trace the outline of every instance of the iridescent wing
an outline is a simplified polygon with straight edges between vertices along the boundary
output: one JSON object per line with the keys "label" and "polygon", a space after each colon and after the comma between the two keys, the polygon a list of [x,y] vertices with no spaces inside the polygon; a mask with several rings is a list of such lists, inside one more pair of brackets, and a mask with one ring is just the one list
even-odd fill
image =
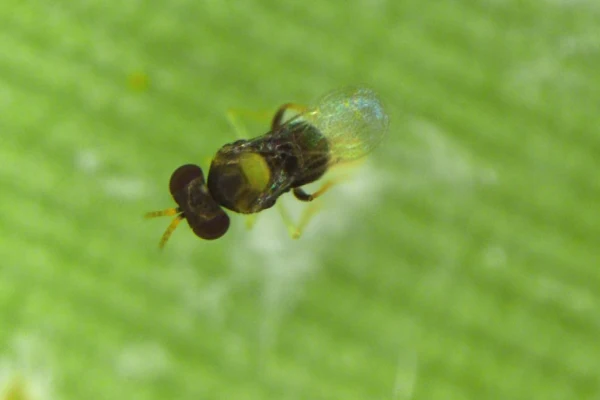
{"label": "iridescent wing", "polygon": [[331,165],[356,160],[365,156],[378,146],[387,133],[389,123],[389,119],[378,96],[373,90],[362,87],[349,87],[332,91],[326,94],[317,101],[315,105],[297,117],[316,127],[329,142]]}
{"label": "iridescent wing", "polygon": [[[389,123],[389,119],[378,96],[373,90],[362,87],[348,87],[329,92],[316,101],[315,104],[302,113],[294,115],[286,121],[278,132],[291,132],[295,129],[286,129],[287,124],[305,123],[311,125],[318,130],[321,136],[307,139],[315,141],[314,146],[319,148],[318,141],[327,139],[328,147],[329,166],[341,163],[354,161],[365,156],[378,146],[387,133]],[[294,182],[296,177],[283,174],[272,177],[274,184],[257,200],[257,207],[262,209],[268,201],[275,199],[288,190]],[[306,135],[313,135],[314,129],[306,128]]]}

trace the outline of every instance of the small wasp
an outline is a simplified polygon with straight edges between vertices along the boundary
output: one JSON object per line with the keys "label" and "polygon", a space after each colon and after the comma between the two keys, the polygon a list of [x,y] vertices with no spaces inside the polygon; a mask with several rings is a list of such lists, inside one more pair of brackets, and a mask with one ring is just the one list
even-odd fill
{"label": "small wasp", "polygon": [[[272,207],[281,195],[291,191],[298,200],[309,202],[321,195],[331,186],[331,181],[312,194],[305,192],[301,187],[319,179],[334,165],[359,159],[371,152],[381,141],[386,134],[389,121],[382,104],[375,92],[367,88],[357,87],[331,91],[322,97],[311,108],[289,103],[280,106],[273,118],[270,131],[261,136],[247,140],[240,140],[224,145],[216,154],[211,163],[207,181],[200,166],[189,164],[176,168],[170,179],[169,190],[178,207],[147,213],[145,217],[175,216],[159,243],[162,248],[181,220],[186,219],[193,232],[202,239],[213,240],[223,236],[229,228],[230,220],[223,208],[242,214],[253,214]],[[288,110],[296,111],[296,114],[284,121],[284,116]]]}

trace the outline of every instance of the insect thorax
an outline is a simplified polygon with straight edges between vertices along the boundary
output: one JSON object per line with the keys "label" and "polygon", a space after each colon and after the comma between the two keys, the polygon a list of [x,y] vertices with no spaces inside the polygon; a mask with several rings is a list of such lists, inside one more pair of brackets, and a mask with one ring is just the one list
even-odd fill
{"label": "insect thorax", "polygon": [[325,138],[312,126],[302,123],[285,125],[279,130],[248,141],[240,141],[223,146],[212,161],[208,178],[208,186],[212,196],[218,203],[227,208],[240,213],[254,213],[272,207],[279,196],[293,188],[315,181],[325,173],[329,159],[329,147]]}

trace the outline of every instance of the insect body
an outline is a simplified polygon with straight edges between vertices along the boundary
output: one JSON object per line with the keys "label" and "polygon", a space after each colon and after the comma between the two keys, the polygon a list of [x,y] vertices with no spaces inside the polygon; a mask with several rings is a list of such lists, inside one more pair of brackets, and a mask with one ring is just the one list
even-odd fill
{"label": "insect body", "polygon": [[[214,156],[206,181],[200,167],[190,164],[180,167],[171,175],[170,192],[178,206],[164,211],[148,213],[147,217],[170,215],[176,216],[160,242],[161,248],[181,220],[185,218],[196,235],[204,239],[216,239],[225,234],[229,227],[229,219],[223,208],[243,214],[253,214],[272,207],[281,195],[290,191],[301,201],[311,201],[325,191],[330,185],[326,185],[320,190],[312,194],[306,193],[301,187],[319,179],[334,165],[362,158],[375,148],[386,134],[388,126],[388,118],[378,97],[372,90],[365,88],[348,88],[330,92],[324,96],[312,107],[306,108],[291,104],[286,104],[280,107],[273,118],[270,131],[261,136],[247,140],[239,140],[223,146]],[[284,114],[290,109],[300,111],[294,116],[284,121]]]}

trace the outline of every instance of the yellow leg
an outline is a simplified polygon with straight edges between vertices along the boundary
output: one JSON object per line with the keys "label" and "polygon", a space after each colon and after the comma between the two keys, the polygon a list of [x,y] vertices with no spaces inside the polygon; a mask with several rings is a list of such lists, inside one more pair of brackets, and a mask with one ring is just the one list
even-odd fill
{"label": "yellow leg", "polygon": [[363,158],[356,160],[333,165],[328,168],[328,172],[334,171],[345,170],[359,167],[365,163],[366,158],[363,157]]}
{"label": "yellow leg", "polygon": [[250,230],[254,227],[256,221],[257,215],[258,214],[250,214],[245,217],[246,219],[246,227],[249,231]]}
{"label": "yellow leg", "polygon": [[229,109],[227,112],[227,117],[228,121],[234,129],[235,137],[238,139],[248,139],[250,136],[246,127],[241,121],[241,117],[245,117],[257,121],[263,122],[269,120],[271,114],[267,112],[261,112],[238,109]]}
{"label": "yellow leg", "polygon": [[294,196],[299,200],[307,202],[313,201],[315,199],[321,196],[344,178],[339,178],[334,180],[330,180],[326,182],[315,192],[311,194],[306,193],[302,188],[294,188],[293,191]]}
{"label": "yellow leg", "polygon": [[[227,112],[227,116],[229,123],[233,126],[237,139],[246,139],[250,137],[244,124],[240,121],[241,117],[247,118],[254,121],[263,122],[269,120],[273,114],[270,112],[263,112],[240,109],[229,109]],[[298,115],[307,111],[307,107],[299,104],[291,103],[286,103],[278,108],[271,120],[271,128],[276,129],[288,119],[284,119],[285,113],[290,110],[295,111]]]}
{"label": "yellow leg", "polygon": [[[297,239],[300,237],[308,224],[321,208],[320,204],[311,203],[303,212],[297,225],[292,224],[288,214],[281,208],[284,221],[292,238]],[[334,180],[330,180],[324,183],[317,191],[312,194],[308,194],[302,188],[294,188],[293,193],[296,198],[302,201],[309,202],[319,197],[329,190],[337,183],[344,178],[339,178]]]}
{"label": "yellow leg", "polygon": [[[313,203],[307,206],[303,211],[297,224],[293,223],[287,211],[281,203],[277,203],[279,211],[291,237],[294,239],[299,239],[308,224],[321,208],[320,204]],[[300,188],[294,188],[293,193],[298,200],[309,202],[320,196],[337,183],[337,180],[330,180],[324,184],[319,190],[312,194],[308,194]]]}
{"label": "yellow leg", "polygon": [[304,210],[294,231],[291,238],[296,239],[300,238],[306,227],[314,216],[320,211],[321,205],[316,203],[311,203],[313,204],[308,205],[306,209]]}
{"label": "yellow leg", "polygon": [[292,220],[287,210],[280,201],[275,204],[287,229],[290,236],[290,237],[295,238],[295,233],[297,229]]}
{"label": "yellow leg", "polygon": [[301,114],[307,111],[307,107],[299,104],[291,103],[287,103],[279,107],[273,118],[271,126],[272,130],[275,130],[288,120],[289,118],[284,119],[285,113],[289,110],[295,111],[297,114]]}
{"label": "yellow leg", "polygon": [[314,216],[320,210],[321,206],[315,203],[308,205],[303,211],[297,224],[294,224],[286,208],[278,201],[277,206],[278,210],[287,229],[289,234],[292,239],[299,239],[306,227]]}

